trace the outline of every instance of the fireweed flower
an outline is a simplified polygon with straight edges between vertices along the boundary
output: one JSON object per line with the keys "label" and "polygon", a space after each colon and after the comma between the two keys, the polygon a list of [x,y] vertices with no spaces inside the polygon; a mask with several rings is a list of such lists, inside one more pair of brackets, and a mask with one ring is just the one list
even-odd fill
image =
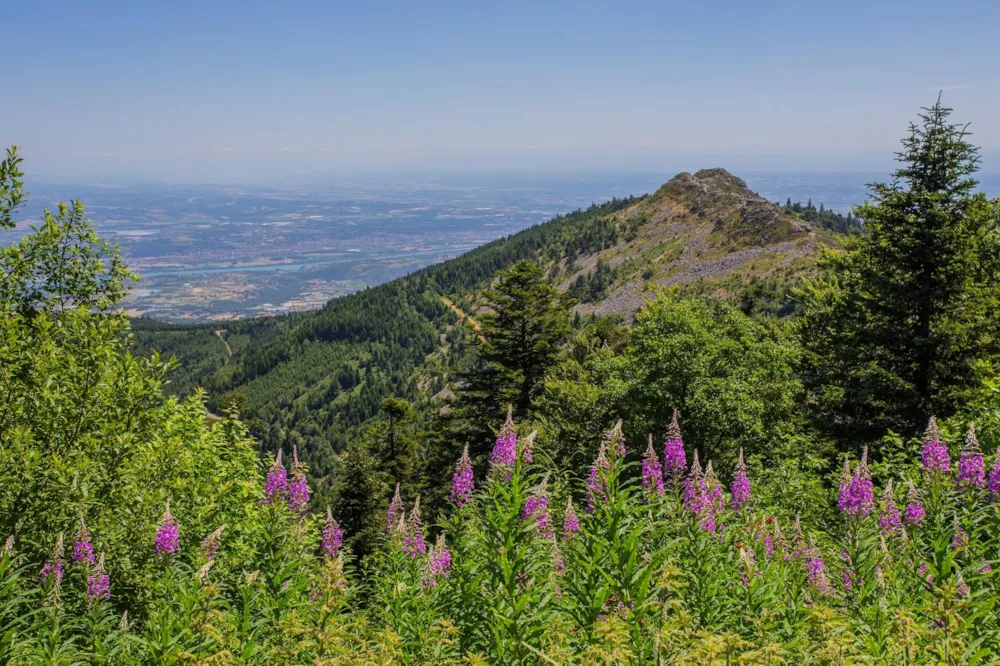
{"label": "fireweed flower", "polygon": [[546,475],[538,486],[527,499],[524,506],[522,514],[522,520],[526,522],[533,522],[538,532],[548,539],[552,539],[552,534],[548,509],[548,501],[547,488],[548,475]]}
{"label": "fireweed flower", "polygon": [[39,574],[40,584],[44,585],[51,577],[53,581],[53,586],[58,586],[62,579],[63,575],[64,538],[62,533],[59,533],[57,538],[49,560],[43,566]]}
{"label": "fireweed flower", "polygon": [[343,536],[342,529],[332,515],[331,509],[328,506],[324,526],[322,530],[322,550],[325,555],[332,558],[336,558],[343,544]]}
{"label": "fireweed flower", "polygon": [[642,468],[642,484],[648,497],[657,496],[663,496],[664,492],[663,474],[659,458],[653,447],[653,437],[650,433],[648,447],[643,459]]}
{"label": "fireweed flower", "polygon": [[920,496],[914,485],[910,481],[907,499],[907,505],[905,509],[904,516],[905,522],[910,525],[915,525],[920,523],[926,515],[924,505]]}
{"label": "fireweed flower", "polygon": [[733,479],[731,485],[731,491],[732,509],[739,510],[751,500],[751,486],[744,459],[742,446],[739,451],[739,456],[737,464],[734,471]]}
{"label": "fireweed flower", "polygon": [[663,476],[675,480],[683,476],[687,468],[686,457],[680,429],[678,422],[678,410],[674,408],[672,422],[668,428],[664,447]]}
{"label": "fireweed flower", "polygon": [[710,460],[706,466],[704,479],[705,493],[705,497],[707,504],[713,512],[720,512],[724,510],[726,505],[725,497],[723,493],[722,485],[719,481],[714,471],[712,462]]}
{"label": "fireweed flower", "polygon": [[396,483],[395,493],[391,502],[388,508],[386,522],[386,534],[392,533],[393,528],[397,527],[401,516],[405,516],[405,507],[401,498],[400,491],[400,484]]}
{"label": "fireweed flower", "polygon": [[883,535],[896,533],[901,529],[902,523],[899,510],[896,504],[892,481],[890,478],[882,497],[882,509],[879,515],[878,522]]}
{"label": "fireweed flower", "polygon": [[499,432],[495,442],[491,457],[491,470],[500,467],[511,467],[516,463],[517,449],[517,438],[512,415],[512,407],[509,406],[506,419]]}
{"label": "fireweed flower", "polygon": [[71,560],[75,563],[86,562],[92,566],[95,562],[93,547],[90,538],[90,534],[85,524],[83,516],[81,514],[79,528],[74,538],[74,542],[71,554]]}
{"label": "fireweed flower", "polygon": [[110,599],[110,578],[105,569],[105,561],[104,554],[101,553],[95,568],[88,577],[86,594],[88,601],[93,601],[99,599]]}
{"label": "fireweed flower", "polygon": [[526,463],[531,463],[533,460],[533,447],[534,441],[537,435],[537,431],[533,431],[519,442],[521,451],[520,452],[521,460]]}
{"label": "fireweed flower", "polygon": [[224,524],[218,528],[203,539],[200,544],[204,557],[209,560],[213,560],[221,543],[221,535],[228,525]]}
{"label": "fireweed flower", "polygon": [[998,452],[995,462],[989,473],[988,482],[988,489],[991,495],[994,500],[1000,498],[1000,452]]}
{"label": "fireweed flower", "polygon": [[811,587],[822,595],[826,595],[829,590],[829,583],[826,577],[824,561],[815,543],[811,543],[808,554],[808,559],[806,560],[807,580]]}
{"label": "fireweed flower", "polygon": [[587,512],[593,514],[598,500],[604,500],[607,496],[607,491],[603,476],[612,467],[607,456],[607,446],[608,440],[603,440],[597,458],[588,473],[587,490]]}
{"label": "fireweed flower", "polygon": [[281,449],[279,449],[276,455],[275,461],[268,473],[265,480],[265,498],[264,503],[270,503],[276,499],[285,495],[288,491],[288,486],[287,473],[281,462],[282,454]]}
{"label": "fireweed flower", "polygon": [[466,443],[461,457],[456,465],[452,480],[450,499],[458,508],[462,508],[469,500],[474,490],[474,474],[469,454],[469,447]]}
{"label": "fireweed flower", "polygon": [[693,460],[690,472],[685,480],[683,500],[684,507],[696,514],[700,514],[705,504],[705,487],[703,473],[699,460],[697,450],[693,455]]}
{"label": "fireweed flower", "polygon": [[155,553],[161,562],[168,556],[175,554],[179,548],[179,528],[171,513],[168,500],[166,504],[164,513],[160,520],[159,527],[154,540],[154,555]]}
{"label": "fireweed flower", "polygon": [[434,548],[431,554],[431,570],[434,575],[439,576],[447,574],[452,565],[451,553],[446,544],[443,533],[438,535]]}
{"label": "fireweed flower", "polygon": [[310,494],[304,466],[299,461],[297,455],[297,447],[293,445],[293,465],[292,467],[293,479],[288,487],[288,505],[290,510],[295,513],[299,513],[305,509],[310,499]]}
{"label": "fireweed flower", "polygon": [[426,553],[426,546],[424,539],[420,509],[418,496],[411,511],[409,519],[404,528],[403,549],[407,554],[414,558]]}
{"label": "fireweed flower", "polygon": [[1,551],[0,549],[0,555],[9,558],[13,557],[14,549],[14,543],[15,543],[13,535],[7,536],[7,538]]}
{"label": "fireweed flower", "polygon": [[623,422],[620,418],[613,428],[605,436],[607,445],[606,448],[610,455],[620,457],[626,455],[625,440],[622,429]]}
{"label": "fireweed flower", "polygon": [[922,464],[925,471],[930,472],[940,472],[945,473],[950,471],[950,459],[947,447],[941,440],[941,434],[935,419],[932,415],[924,435],[924,444],[921,455]]}
{"label": "fireweed flower", "polygon": [[867,516],[874,510],[874,501],[873,488],[867,463],[867,447],[865,447],[862,456],[852,476],[848,461],[845,456],[844,476],[842,478],[838,495],[838,506],[841,511],[850,517]]}
{"label": "fireweed flower", "polygon": [[984,459],[973,424],[968,431],[965,442],[961,452],[958,466],[957,487],[972,490],[985,487],[986,483]]}
{"label": "fireweed flower", "polygon": [[580,523],[572,502],[572,498],[568,498],[567,505],[564,513],[563,528],[563,539],[570,539],[574,533],[579,531],[580,527]]}

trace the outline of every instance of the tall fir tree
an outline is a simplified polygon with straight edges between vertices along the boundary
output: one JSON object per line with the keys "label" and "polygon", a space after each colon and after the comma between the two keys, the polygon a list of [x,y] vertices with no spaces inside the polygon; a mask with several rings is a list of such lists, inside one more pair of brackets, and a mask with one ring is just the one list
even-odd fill
{"label": "tall fir tree", "polygon": [[[517,418],[523,418],[529,414],[533,401],[542,393],[546,371],[556,363],[559,352],[570,330],[569,313],[554,287],[545,281],[541,270],[531,262],[522,260],[500,274],[496,282],[482,293],[482,304],[487,310],[478,318],[481,328],[475,349],[476,361],[473,370],[464,373],[459,391],[459,408],[472,429],[482,429],[482,424],[497,422],[510,403]],[[475,449],[485,444],[485,432],[468,433]]]}
{"label": "tall fir tree", "polygon": [[841,438],[875,438],[890,428],[917,432],[930,414],[948,417],[1000,361],[1000,203],[975,192],[979,150],[968,142],[967,126],[949,123],[950,112],[939,100],[912,125],[897,159],[901,165],[890,182],[870,185],[871,199],[854,211],[864,221],[867,235],[849,242],[848,253],[827,257],[828,275],[803,291],[805,311],[800,330],[805,352],[804,378],[811,392],[819,423]]}

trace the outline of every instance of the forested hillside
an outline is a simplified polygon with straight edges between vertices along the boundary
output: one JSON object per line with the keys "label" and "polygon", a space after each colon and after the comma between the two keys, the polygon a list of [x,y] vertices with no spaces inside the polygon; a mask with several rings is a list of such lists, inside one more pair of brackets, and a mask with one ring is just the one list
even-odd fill
{"label": "forested hillside", "polygon": [[559,217],[398,280],[332,301],[318,312],[209,325],[181,326],[134,320],[135,353],[146,356],[154,350],[181,361],[171,374],[171,390],[184,396],[199,386],[208,392],[210,407],[218,413],[237,406],[265,451],[296,445],[321,479],[333,470],[335,455],[377,415],[384,399],[398,396],[425,410],[468,363],[466,352],[474,338],[463,314],[474,317],[479,308],[478,291],[496,277],[497,273],[522,259],[534,262],[574,308],[578,319],[611,314],[628,317],[664,287],[742,299],[753,308],[787,310],[791,285],[814,266],[818,247],[838,242],[821,224],[811,228],[792,208],[780,209],[753,194],[740,179],[720,169],[678,175],[652,195],[611,201]]}

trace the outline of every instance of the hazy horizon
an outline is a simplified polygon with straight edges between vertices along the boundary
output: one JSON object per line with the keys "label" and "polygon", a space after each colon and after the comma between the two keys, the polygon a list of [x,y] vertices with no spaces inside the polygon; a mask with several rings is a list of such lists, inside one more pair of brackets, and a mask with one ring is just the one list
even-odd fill
{"label": "hazy horizon", "polygon": [[494,5],[447,3],[257,3],[142,4],[97,0],[84,6],[69,2],[18,3],[5,10],[6,46],[21,59],[1,75],[6,103],[0,106],[0,142],[21,146],[30,175],[58,180],[139,178],[164,182],[222,182],[292,180],[346,172],[464,170],[491,171],[655,170],[670,173],[719,165],[732,171],[887,172],[909,123],[942,92],[956,122],[971,122],[972,140],[984,149],[983,171],[1000,171],[1000,68],[1000,45],[991,33],[1000,18],[1000,3],[978,0],[949,4],[947,22],[938,2],[845,2],[818,8],[782,0],[747,5],[731,0],[721,4],[516,2]]}

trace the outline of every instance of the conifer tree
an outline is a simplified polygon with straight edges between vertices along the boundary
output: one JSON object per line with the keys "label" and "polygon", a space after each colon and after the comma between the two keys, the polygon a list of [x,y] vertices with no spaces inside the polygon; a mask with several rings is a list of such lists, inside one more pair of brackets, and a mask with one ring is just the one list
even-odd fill
{"label": "conifer tree", "polygon": [[868,234],[849,243],[847,253],[827,258],[828,276],[805,290],[801,335],[805,350],[804,377],[811,391],[819,422],[841,436],[879,437],[888,427],[916,432],[931,414],[948,417],[1000,360],[1000,203],[975,192],[979,150],[969,143],[967,126],[949,123],[950,111],[939,100],[912,125],[897,159],[900,163],[891,182],[870,185],[871,199],[854,211],[864,222]]}

